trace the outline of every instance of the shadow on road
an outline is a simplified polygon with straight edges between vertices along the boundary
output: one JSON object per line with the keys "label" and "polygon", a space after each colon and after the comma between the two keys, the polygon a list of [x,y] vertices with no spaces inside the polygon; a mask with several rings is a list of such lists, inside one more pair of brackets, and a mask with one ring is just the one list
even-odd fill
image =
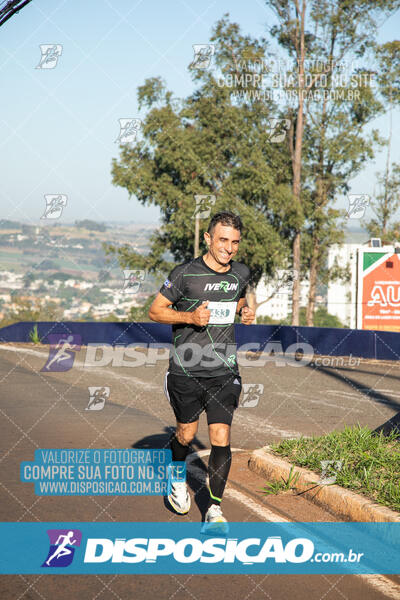
{"label": "shadow on road", "polygon": [[[309,365],[315,365],[315,368],[322,369],[330,369],[334,368],[343,371],[347,371],[352,373],[356,373],[372,375],[376,375],[382,378],[382,372],[363,369],[353,367],[349,367],[341,365],[327,365],[325,366],[320,364],[316,365],[313,362]],[[385,379],[391,379],[400,380],[400,375],[392,375],[389,373],[385,373],[384,376]],[[365,365],[368,366],[370,365]]]}
{"label": "shadow on road", "polygon": [[383,404],[393,409],[400,409],[400,403],[381,392],[375,390],[364,383],[361,383],[347,375],[341,375],[340,371],[347,369],[335,367],[321,367],[319,364],[316,368],[312,363],[306,366],[312,369],[318,368],[319,372],[320,371],[332,378],[340,381],[350,386],[368,397],[373,401]]}
{"label": "shadow on road", "polygon": [[[387,421],[378,427],[373,431],[376,433],[381,433],[381,432],[385,435],[389,435],[393,431],[399,435],[400,435],[400,411]],[[400,442],[400,437],[399,440]]]}
{"label": "shadow on road", "polygon": [[[164,449],[169,448],[169,442],[171,437],[175,432],[175,427],[171,426],[165,426],[162,432],[147,436],[131,444],[131,447],[137,449]],[[192,442],[189,446],[190,449],[194,451],[204,449],[207,447],[195,436]]]}
{"label": "shadow on road", "polygon": [[[170,427],[166,426],[162,432],[144,437],[131,444],[131,447],[135,449],[164,449],[169,448],[169,442],[171,437],[175,432],[175,427]],[[205,484],[203,483],[188,470],[187,475],[187,483],[194,493],[194,498],[203,519],[206,511],[209,498],[209,493]],[[203,450],[207,448],[196,436],[188,447],[192,453],[198,450]],[[197,471],[201,470],[205,479],[207,472],[207,466],[201,458],[197,457],[193,462]],[[164,504],[166,509],[171,513],[176,514],[174,510],[170,505],[166,497],[164,497]]]}
{"label": "shadow on road", "polygon": [[[321,370],[325,374],[333,378],[351,386],[361,393],[368,396],[371,400],[381,404],[383,404],[395,410],[400,408],[400,403],[394,400],[385,394],[377,391],[365,385],[360,383],[347,375],[341,375],[340,371],[355,371],[352,369],[334,367],[322,367],[318,364],[318,370]],[[393,430],[400,434],[400,411],[387,421],[375,429],[374,432],[379,433],[382,431],[386,436]],[[307,365],[307,368],[315,368],[312,362],[311,364]],[[356,372],[365,373],[365,371],[358,371]]]}

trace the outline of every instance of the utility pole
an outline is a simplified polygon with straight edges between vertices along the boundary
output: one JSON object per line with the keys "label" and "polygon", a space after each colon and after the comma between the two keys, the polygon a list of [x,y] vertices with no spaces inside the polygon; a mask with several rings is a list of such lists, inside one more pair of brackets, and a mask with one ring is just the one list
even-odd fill
{"label": "utility pole", "polygon": [[195,232],[194,251],[194,258],[196,258],[200,255],[199,244],[199,224],[200,220],[198,214],[196,214],[195,219]]}

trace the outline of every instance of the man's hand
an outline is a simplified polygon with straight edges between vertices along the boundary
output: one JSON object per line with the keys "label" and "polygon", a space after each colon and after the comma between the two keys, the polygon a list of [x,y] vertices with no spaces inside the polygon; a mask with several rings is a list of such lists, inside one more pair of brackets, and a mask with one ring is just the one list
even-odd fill
{"label": "man's hand", "polygon": [[210,301],[204,301],[196,310],[190,313],[191,317],[191,324],[202,327],[207,325],[210,319],[211,311],[206,308],[209,302]]}
{"label": "man's hand", "polygon": [[241,323],[247,325],[251,325],[253,322],[255,318],[255,313],[250,307],[246,306],[242,308],[241,317]]}

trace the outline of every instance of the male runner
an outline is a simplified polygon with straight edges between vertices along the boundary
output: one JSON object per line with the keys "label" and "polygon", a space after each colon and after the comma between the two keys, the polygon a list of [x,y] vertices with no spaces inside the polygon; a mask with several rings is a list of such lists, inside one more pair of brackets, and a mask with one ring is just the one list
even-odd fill
{"label": "male runner", "polygon": [[[221,212],[213,215],[204,238],[208,250],[206,254],[174,268],[160,290],[149,311],[149,317],[155,321],[172,325],[174,348],[171,352],[168,370],[165,379],[165,391],[174,411],[177,423],[175,435],[171,441],[172,456],[174,461],[185,461],[189,446],[197,432],[200,413],[206,410],[211,450],[208,466],[209,482],[209,501],[205,519],[206,523],[226,522],[220,506],[231,464],[230,429],[234,411],[237,407],[242,386],[237,364],[233,322],[236,312],[240,315],[242,324],[251,325],[256,315],[247,305],[245,295],[250,273],[248,267],[231,259],[237,254],[241,236],[242,223],[240,217],[230,212]],[[170,503],[179,514],[187,514],[191,502],[185,481],[173,484],[168,498]]]}

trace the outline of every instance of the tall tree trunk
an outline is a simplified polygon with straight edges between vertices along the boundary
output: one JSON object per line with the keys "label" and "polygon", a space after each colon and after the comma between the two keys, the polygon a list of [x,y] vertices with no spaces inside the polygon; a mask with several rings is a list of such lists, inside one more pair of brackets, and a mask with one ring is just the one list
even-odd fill
{"label": "tall tree trunk", "polygon": [[313,242],[312,255],[310,265],[309,280],[310,284],[308,301],[306,315],[306,322],[307,326],[314,326],[314,319],[315,303],[317,283],[318,268],[319,250],[319,241],[317,238],[313,238]]}
{"label": "tall tree trunk", "polygon": [[[298,90],[299,94],[297,118],[296,123],[296,134],[295,145],[292,162],[293,176],[293,186],[292,191],[297,214],[298,225],[295,234],[292,247],[293,255],[293,268],[297,275],[294,279],[293,284],[292,309],[292,326],[299,326],[300,288],[300,274],[301,260],[300,251],[301,233],[300,228],[302,208],[301,203],[301,165],[303,134],[304,103],[303,90],[305,89],[304,72],[304,57],[305,59],[304,35],[306,4],[306,0],[303,0],[301,10],[301,18],[297,41],[298,79]],[[295,0],[297,12],[299,14],[298,0]]]}
{"label": "tall tree trunk", "polygon": [[[388,198],[388,185],[390,166],[390,153],[391,149],[392,129],[392,87],[390,87],[389,100],[390,105],[389,114],[389,132],[388,145],[386,165],[385,173],[384,194],[384,209],[383,214],[382,233],[382,237],[386,238],[388,222],[389,221]],[[385,243],[385,240],[382,241]]]}
{"label": "tall tree trunk", "polygon": [[[314,229],[312,237],[312,251],[310,264],[309,279],[310,284],[306,315],[306,322],[307,326],[314,326],[314,321],[315,301],[317,282],[320,266],[319,262],[320,258],[320,228],[323,221],[321,218],[321,211],[328,201],[328,193],[326,181],[324,177],[325,172],[324,167],[324,152],[326,133],[326,109],[327,103],[326,96],[324,96],[321,119],[321,134],[319,142],[317,171],[316,188],[316,203],[314,211],[315,219]],[[332,46],[330,59],[332,60],[333,47]]]}
{"label": "tall tree trunk", "polygon": [[300,291],[300,248],[301,234],[299,230],[295,235],[292,248],[293,256],[293,268],[297,273],[297,277],[295,277],[293,281],[292,302],[292,326],[299,326]]}

